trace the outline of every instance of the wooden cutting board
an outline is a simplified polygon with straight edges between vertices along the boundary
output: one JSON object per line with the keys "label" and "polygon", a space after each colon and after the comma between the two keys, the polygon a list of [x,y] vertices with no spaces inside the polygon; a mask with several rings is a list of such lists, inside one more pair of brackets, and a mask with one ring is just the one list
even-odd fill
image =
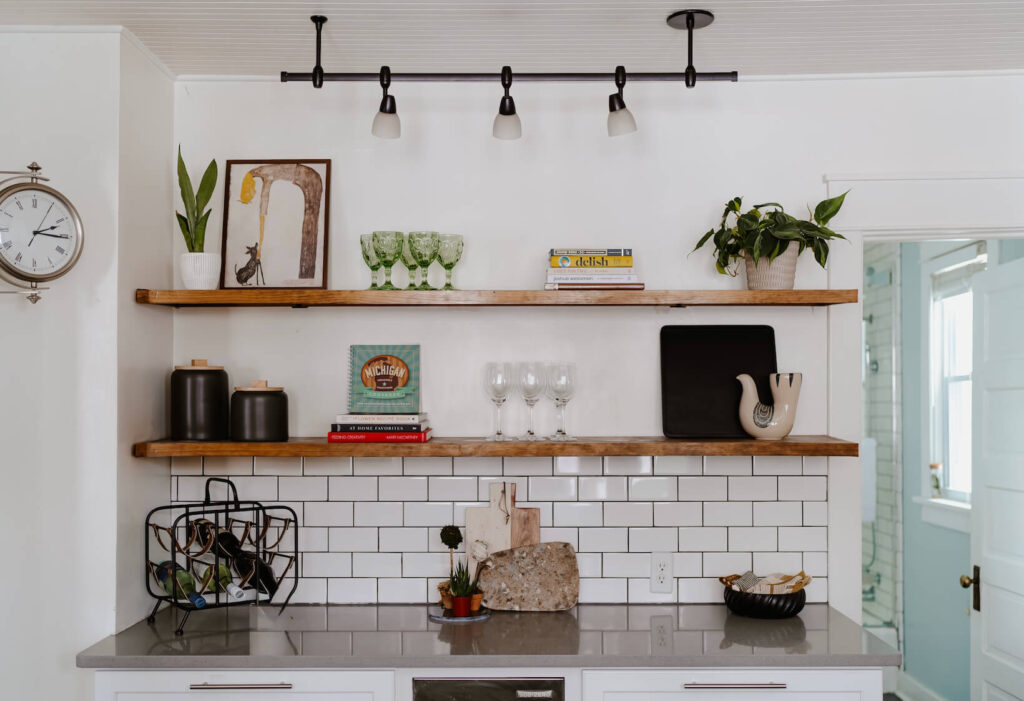
{"label": "wooden cutting board", "polygon": [[489,504],[485,507],[470,507],[466,509],[466,550],[470,575],[474,576],[477,565],[473,545],[477,541],[483,541],[489,554],[525,545],[540,543],[540,508],[520,508],[516,506],[516,482],[494,482],[489,485]]}
{"label": "wooden cutting board", "polygon": [[571,608],[577,603],[579,592],[579,574],[575,550],[570,543],[556,542],[524,546],[491,554],[489,567],[485,568],[480,575],[479,585],[484,594],[483,605],[494,610],[531,611],[559,611]]}

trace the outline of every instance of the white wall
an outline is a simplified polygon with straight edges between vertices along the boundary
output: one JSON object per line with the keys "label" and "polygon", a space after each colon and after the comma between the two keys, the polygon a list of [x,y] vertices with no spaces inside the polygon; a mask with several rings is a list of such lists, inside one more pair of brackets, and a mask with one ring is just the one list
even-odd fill
{"label": "white wall", "polygon": [[[554,245],[626,245],[634,248],[642,276],[651,288],[739,287],[743,281],[716,277],[704,252],[686,256],[698,236],[713,225],[725,200],[740,193],[747,203],[778,199],[797,213],[825,195],[824,173],[1013,169],[1023,161],[1024,76],[999,77],[750,82],[699,86],[695,91],[661,85],[629,85],[626,98],[641,127],[636,135],[609,140],[604,133],[606,85],[516,85],[513,89],[526,134],[519,142],[499,142],[488,135],[500,92],[493,85],[394,85],[405,132],[399,141],[376,141],[367,132],[380,95],[372,86],[330,84],[319,92],[302,83],[187,81],[177,83],[175,133],[191,162],[230,158],[332,157],[330,287],[365,287],[369,278],[358,254],[358,235],[377,229],[434,229],[466,235],[465,263],[456,271],[456,284],[466,288],[536,288],[541,284],[545,250]],[[796,432],[859,437],[859,342],[859,308],[826,310],[634,309],[188,310],[175,313],[175,361],[205,356],[227,366],[236,385],[264,377],[290,392],[292,434],[318,435],[345,405],[347,346],[351,343],[418,342],[423,345],[426,405],[440,434],[484,434],[489,428],[489,409],[480,386],[480,369],[487,359],[575,359],[582,373],[579,395],[570,406],[571,430],[589,434],[657,434],[659,427],[657,330],[666,323],[770,323],[776,328],[780,368],[806,373]],[[859,474],[857,460],[831,460],[830,486],[830,601],[847,615],[860,618]],[[806,259],[799,268],[798,287],[857,287],[860,279],[860,239],[834,245],[835,262],[828,276]],[[911,219],[896,200],[874,212],[899,224]],[[859,205],[856,188],[835,224],[841,230]],[[220,208],[215,208],[209,231],[220,231]]]}
{"label": "white wall", "polygon": [[0,529],[5,535],[4,561],[7,575],[0,579],[0,600],[4,601],[0,656],[5,698],[90,698],[90,674],[74,669],[74,654],[114,630],[115,584],[116,457],[118,153],[118,33],[67,34],[7,33],[0,30],[0,65],[19,68],[0,71],[0,94],[5,95],[0,113],[0,169],[19,169],[34,160],[78,209],[85,225],[86,245],[78,265],[32,306],[19,295],[0,295],[3,348],[0,365],[0,465],[5,479],[0,494]]}

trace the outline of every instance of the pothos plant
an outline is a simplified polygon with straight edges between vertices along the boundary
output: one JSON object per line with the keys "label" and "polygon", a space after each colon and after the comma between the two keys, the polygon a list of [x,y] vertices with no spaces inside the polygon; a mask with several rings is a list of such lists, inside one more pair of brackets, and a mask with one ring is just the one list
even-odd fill
{"label": "pothos plant", "polygon": [[774,202],[758,204],[746,212],[742,212],[742,198],[736,197],[726,203],[719,227],[708,231],[698,242],[693,251],[705,245],[709,240],[713,242],[716,269],[721,273],[735,276],[738,271],[738,262],[747,254],[756,265],[763,257],[772,262],[792,244],[799,245],[798,255],[808,248],[812,250],[818,263],[824,268],[829,254],[829,241],[836,238],[845,239],[842,235],[828,228],[827,224],[841,210],[847,192],[838,196],[821,201],[809,215],[808,220],[800,220],[785,212],[782,205]]}
{"label": "pothos plant", "polygon": [[218,172],[215,160],[211,160],[201,179],[198,190],[194,190],[192,183],[182,157],[179,145],[177,164],[177,177],[185,214],[176,211],[177,221],[183,235],[188,252],[193,253],[204,253],[206,225],[212,209],[205,209],[211,197],[217,180]]}

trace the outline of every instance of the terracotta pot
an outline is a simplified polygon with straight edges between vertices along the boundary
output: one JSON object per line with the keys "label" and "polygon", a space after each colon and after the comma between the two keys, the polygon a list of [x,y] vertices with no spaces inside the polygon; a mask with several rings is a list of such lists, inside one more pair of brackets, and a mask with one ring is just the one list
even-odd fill
{"label": "terracotta pot", "polygon": [[471,610],[471,596],[452,596],[453,611],[454,617],[469,617]]}
{"label": "terracotta pot", "polygon": [[449,587],[450,585],[448,580],[445,580],[437,584],[437,588],[441,598],[442,607],[446,610],[452,610],[452,598],[449,591]]}
{"label": "terracotta pot", "polygon": [[471,597],[470,609],[472,613],[477,613],[481,609],[483,596],[483,592],[477,592],[479,593],[474,593]]}

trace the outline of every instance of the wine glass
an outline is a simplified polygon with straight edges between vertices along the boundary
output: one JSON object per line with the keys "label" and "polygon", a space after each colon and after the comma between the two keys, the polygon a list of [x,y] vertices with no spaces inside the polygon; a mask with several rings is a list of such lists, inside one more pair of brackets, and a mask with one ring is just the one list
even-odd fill
{"label": "wine glass", "polygon": [[401,257],[401,261],[408,271],[409,283],[405,290],[413,290],[417,289],[417,284],[415,280],[416,273],[418,272],[418,264],[413,255],[411,249],[409,235],[405,235],[404,240]]}
{"label": "wine glass", "polygon": [[517,377],[519,390],[529,409],[529,425],[527,433],[524,439],[530,441],[539,440],[534,428],[534,408],[543,395],[547,385],[543,363],[537,362],[523,362],[518,365]]}
{"label": "wine glass", "polygon": [[462,255],[464,246],[462,235],[448,234],[439,236],[439,246],[438,257],[442,266],[446,272],[446,283],[442,289],[447,290],[451,290],[455,289],[452,284],[452,270],[459,261]]}
{"label": "wine glass", "polygon": [[577,440],[568,435],[565,429],[565,406],[573,398],[576,387],[576,368],[574,363],[551,363],[547,367],[548,392],[553,399],[558,412],[558,428],[550,440],[563,441]]}
{"label": "wine glass", "polygon": [[419,264],[421,272],[419,290],[433,290],[428,281],[428,271],[430,264],[438,257],[439,241],[438,232],[430,232],[420,231],[418,232],[410,232],[409,239],[412,255],[415,261]]}
{"label": "wine glass", "polygon": [[379,287],[383,290],[392,290],[396,289],[391,280],[391,273],[393,265],[400,257],[403,244],[403,237],[402,232],[392,231],[375,231],[372,235],[373,248],[385,272],[384,284]]}
{"label": "wine glass", "polygon": [[373,234],[364,234],[360,236],[360,241],[363,260],[371,272],[371,286],[368,288],[372,290],[380,289],[377,283],[378,274],[381,264],[375,252],[373,244]]}
{"label": "wine glass", "polygon": [[485,368],[485,382],[488,395],[496,408],[495,432],[488,440],[496,441],[516,440],[505,435],[502,430],[502,407],[507,400],[514,387],[513,367],[511,363],[503,362],[488,362]]}

